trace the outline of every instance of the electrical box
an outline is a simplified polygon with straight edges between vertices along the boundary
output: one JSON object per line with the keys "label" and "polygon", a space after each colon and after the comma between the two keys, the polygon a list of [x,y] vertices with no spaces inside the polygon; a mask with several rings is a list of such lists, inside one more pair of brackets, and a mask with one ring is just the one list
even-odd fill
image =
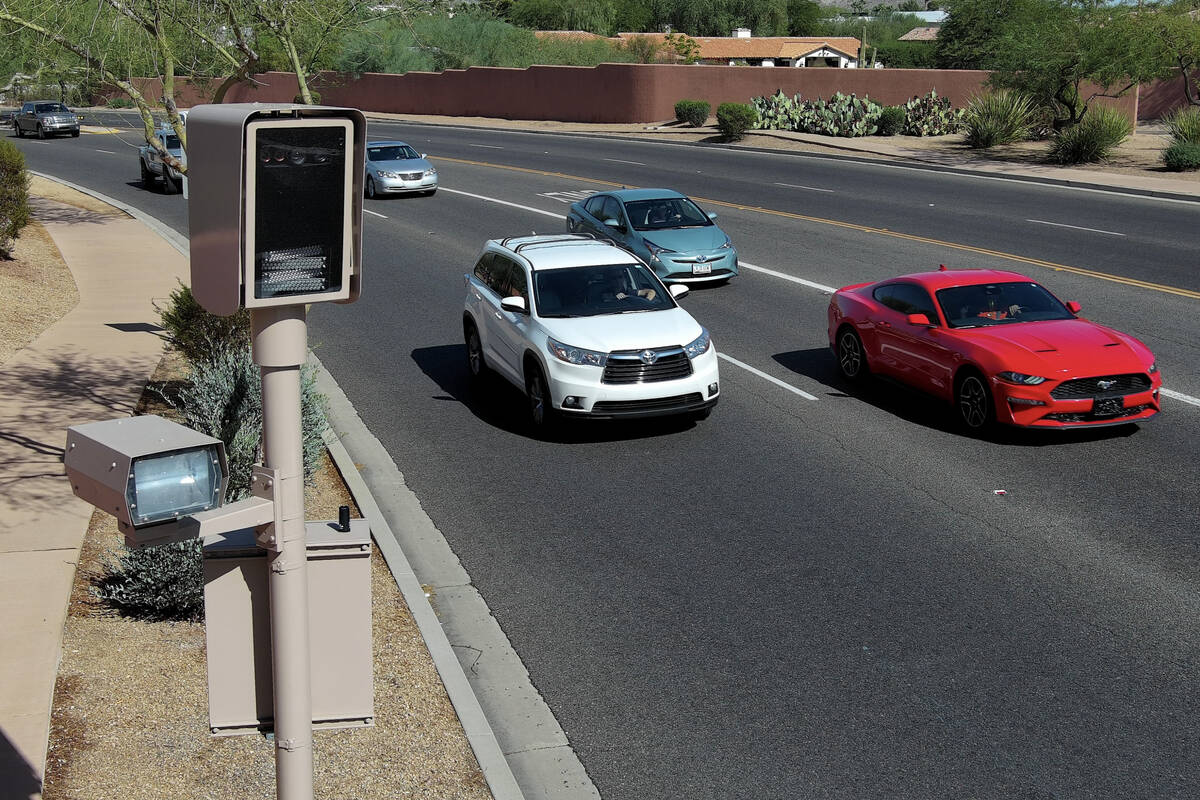
{"label": "electrical box", "polygon": [[[348,533],[338,531],[336,522],[306,522],[309,595],[309,629],[313,727],[352,727],[373,725],[373,663],[371,611],[371,540],[367,520],[353,519]],[[273,684],[267,552],[257,547],[253,528],[204,538],[204,592],[207,647],[210,725],[213,735],[236,735],[271,729],[273,721]]]}

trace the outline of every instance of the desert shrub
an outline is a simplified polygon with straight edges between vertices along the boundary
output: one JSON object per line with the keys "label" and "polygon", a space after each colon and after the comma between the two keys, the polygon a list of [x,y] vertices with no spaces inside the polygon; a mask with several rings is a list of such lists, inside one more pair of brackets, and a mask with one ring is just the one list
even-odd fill
{"label": "desert shrub", "polygon": [[[252,360],[249,346],[222,348],[206,361],[194,363],[186,385],[173,393],[163,397],[182,414],[184,424],[198,431],[220,439],[225,445],[229,466],[229,485],[225,500],[231,502],[244,498],[249,490],[252,467],[259,462],[262,449],[262,402],[260,368]],[[301,392],[304,471],[307,480],[318,466],[324,446],[322,435],[326,425],[324,397],[316,390],[313,369],[306,365],[301,371]]]}
{"label": "desert shrub", "polygon": [[899,134],[903,128],[906,115],[906,111],[904,107],[898,106],[886,106],[881,110],[877,126],[878,126],[877,135],[884,136],[893,136]]}
{"label": "desert shrub", "polygon": [[102,566],[102,572],[92,592],[104,602],[130,616],[150,620],[197,620],[203,615],[202,540],[192,540],[139,549],[126,549],[115,559],[106,559]]}
{"label": "desert shrub", "polygon": [[[319,105],[321,102],[321,96],[319,92],[310,89],[309,91],[314,105]],[[305,102],[302,94],[298,93],[294,96],[293,103],[296,104],[304,104]]]}
{"label": "desert shrub", "polygon": [[922,136],[939,136],[956,132],[962,126],[963,110],[953,108],[948,98],[938,96],[934,89],[925,97],[914,97],[905,104],[906,117],[902,132],[907,135]]}
{"label": "desert shrub", "polygon": [[231,316],[223,317],[209,313],[196,301],[189,287],[182,284],[171,293],[163,307],[156,306],[169,345],[193,364],[209,360],[216,354],[236,346],[248,346],[250,339],[250,313],[244,309]]}
{"label": "desert shrub", "polygon": [[22,152],[10,142],[0,140],[0,257],[8,257],[13,241],[28,222],[30,215],[28,200],[29,188],[29,176],[25,168],[25,160]]}
{"label": "desert shrub", "polygon": [[1163,153],[1163,160],[1166,167],[1172,171],[1187,171],[1200,169],[1200,142],[1182,141],[1173,141]]}
{"label": "desert shrub", "polygon": [[1191,106],[1175,111],[1164,120],[1173,142],[1184,142],[1196,144],[1200,144],[1200,107]]}
{"label": "desert shrub", "polygon": [[106,103],[106,107],[118,109],[131,108],[133,105],[132,101],[128,98],[122,97],[114,97],[108,99]]}
{"label": "desert shrub", "polygon": [[983,149],[1028,139],[1034,114],[1034,104],[1028,96],[1009,91],[998,91],[972,98],[967,107],[964,119],[967,143],[971,148]]}
{"label": "desert shrub", "polygon": [[1089,163],[1103,160],[1109,152],[1132,134],[1134,125],[1127,116],[1115,109],[1104,106],[1098,106],[1091,109],[1078,124],[1059,132],[1053,137],[1049,153],[1050,160],[1063,164]]}
{"label": "desert shrub", "polygon": [[719,105],[716,114],[718,128],[726,141],[736,141],[742,139],[746,131],[754,128],[757,123],[757,114],[753,106],[748,104],[726,102]]}
{"label": "desert shrub", "polygon": [[710,104],[705,101],[684,99],[677,102],[674,109],[676,120],[681,123],[685,123],[692,127],[702,127],[707,121],[710,110]]}

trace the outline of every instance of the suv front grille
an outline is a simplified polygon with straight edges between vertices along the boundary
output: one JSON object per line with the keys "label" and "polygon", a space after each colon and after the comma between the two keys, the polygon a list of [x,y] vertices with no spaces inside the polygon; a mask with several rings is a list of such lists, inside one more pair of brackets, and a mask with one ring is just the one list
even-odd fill
{"label": "suv front grille", "polygon": [[593,403],[592,414],[628,414],[632,415],[683,409],[694,406],[702,406],[704,402],[702,395],[698,392],[689,394],[669,397],[627,401],[604,401]]}
{"label": "suv front grille", "polygon": [[[1149,390],[1151,386],[1151,379],[1145,374],[1124,374],[1126,375],[1104,376],[1069,380],[1054,388],[1050,394],[1054,399],[1083,399],[1101,397],[1117,397]],[[1102,386],[1101,382],[1107,385]]]}
{"label": "suv front grille", "polygon": [[620,351],[609,354],[602,378],[602,382],[608,384],[626,384],[647,383],[674,380],[689,377],[692,373],[691,361],[680,347],[663,349],[649,349],[642,351]]}

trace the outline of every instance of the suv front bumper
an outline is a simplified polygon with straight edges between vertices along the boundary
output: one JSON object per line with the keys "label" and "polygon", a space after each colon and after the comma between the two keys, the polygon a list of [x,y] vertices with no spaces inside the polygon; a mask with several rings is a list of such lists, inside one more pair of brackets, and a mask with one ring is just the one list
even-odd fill
{"label": "suv front bumper", "polygon": [[714,348],[710,347],[707,352],[692,360],[692,375],[674,380],[624,384],[608,384],[601,381],[603,371],[600,367],[576,365],[559,362],[549,364],[548,384],[554,408],[566,417],[584,417],[598,419],[649,417],[697,412],[715,406],[720,397],[718,359]]}

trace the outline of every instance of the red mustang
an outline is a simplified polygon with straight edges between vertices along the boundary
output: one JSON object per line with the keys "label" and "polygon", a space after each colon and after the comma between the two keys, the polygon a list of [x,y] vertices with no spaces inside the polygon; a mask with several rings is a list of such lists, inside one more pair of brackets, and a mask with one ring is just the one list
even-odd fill
{"label": "red mustang", "polygon": [[1079,303],[1061,301],[1035,281],[1018,273],[995,270],[945,270],[940,270],[845,287],[833,293],[828,312],[828,335],[842,376],[857,381],[872,372],[898,380],[952,403],[966,429],[979,430],[994,422],[1037,428],[1093,427],[1129,423],[1151,418],[1159,412],[1161,379],[1152,352],[1138,339],[1078,317]]}

